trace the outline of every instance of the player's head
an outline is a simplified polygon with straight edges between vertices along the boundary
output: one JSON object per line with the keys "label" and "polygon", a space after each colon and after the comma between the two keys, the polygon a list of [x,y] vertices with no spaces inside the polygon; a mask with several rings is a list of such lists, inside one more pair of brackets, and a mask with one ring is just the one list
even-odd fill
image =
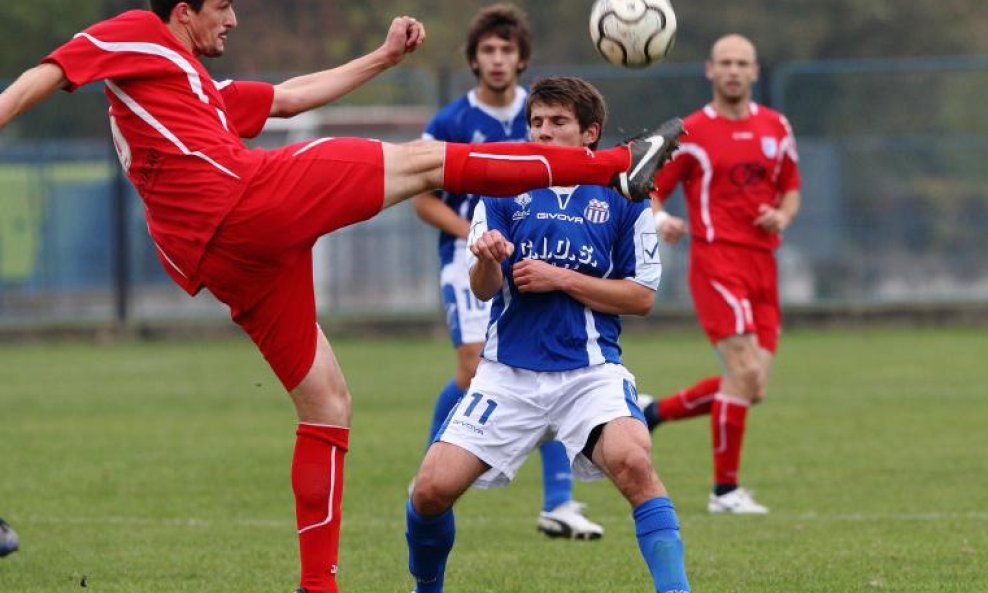
{"label": "player's head", "polygon": [[712,83],[714,96],[730,103],[748,102],[751,98],[752,88],[759,77],[759,68],[755,46],[748,38],[737,34],[731,34],[720,38],[713,45],[706,66],[706,76]]}
{"label": "player's head", "polygon": [[233,6],[233,0],[149,0],[150,8],[163,22],[187,36],[192,45],[192,49],[195,54],[210,57],[218,57],[224,53],[226,38],[230,31],[238,25]]}
{"label": "player's head", "polygon": [[533,141],[545,144],[596,148],[607,117],[606,104],[601,94],[594,86],[582,79],[573,77],[552,77],[539,80],[533,84],[526,102],[526,113]]}
{"label": "player's head", "polygon": [[490,6],[482,10],[475,16],[468,29],[466,48],[467,60],[479,83],[496,91],[503,91],[515,85],[519,74],[526,69],[531,53],[531,35],[526,16],[519,8],[511,4],[504,3]]}

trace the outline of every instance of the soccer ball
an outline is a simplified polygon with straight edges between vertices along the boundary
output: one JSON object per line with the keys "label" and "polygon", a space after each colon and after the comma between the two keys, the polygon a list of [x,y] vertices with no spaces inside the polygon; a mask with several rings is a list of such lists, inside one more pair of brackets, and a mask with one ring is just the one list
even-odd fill
{"label": "soccer ball", "polygon": [[641,68],[664,59],[674,44],[677,20],[669,0],[596,0],[590,14],[590,29],[591,37],[599,53],[612,64],[635,68]]}

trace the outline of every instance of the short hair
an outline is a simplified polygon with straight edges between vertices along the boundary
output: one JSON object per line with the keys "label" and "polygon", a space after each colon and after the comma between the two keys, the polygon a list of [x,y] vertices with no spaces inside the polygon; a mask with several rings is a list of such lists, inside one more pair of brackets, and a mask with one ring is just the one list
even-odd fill
{"label": "short hair", "polygon": [[192,9],[197,13],[201,11],[206,0],[149,0],[149,4],[150,10],[160,18],[163,23],[168,23],[172,12],[175,6],[182,2],[189,4]]}
{"label": "short hair", "polygon": [[[599,124],[601,135],[607,119],[607,110],[605,100],[599,91],[590,83],[580,78],[574,77],[550,77],[541,79],[533,83],[526,102],[526,121],[531,121],[532,108],[535,103],[546,105],[559,105],[571,109],[575,116],[582,132],[587,130],[594,123]],[[589,148],[595,149],[598,142],[594,142]]]}
{"label": "short hair", "polygon": [[494,35],[504,40],[513,41],[518,45],[520,58],[525,65],[519,71],[524,70],[531,56],[532,46],[531,34],[526,15],[521,9],[511,3],[501,3],[492,5],[478,12],[469,26],[467,34],[466,55],[468,63],[472,63],[476,58],[478,46],[481,40],[490,35]]}

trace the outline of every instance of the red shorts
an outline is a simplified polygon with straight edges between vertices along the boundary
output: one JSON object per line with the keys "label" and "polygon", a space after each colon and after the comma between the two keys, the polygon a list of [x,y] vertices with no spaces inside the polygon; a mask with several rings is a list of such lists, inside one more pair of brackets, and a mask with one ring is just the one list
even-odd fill
{"label": "red shorts", "polygon": [[360,139],[340,138],[292,145],[270,152],[241,200],[220,226],[207,248],[199,268],[199,277],[212,294],[230,307],[232,319],[248,333],[285,387],[290,390],[297,386],[309,371],[314,360],[318,336],[313,278],[311,249],[318,238],[335,230],[373,217],[382,209],[384,194],[383,150],[379,142]]}
{"label": "red shorts", "polygon": [[781,312],[779,304],[776,260],[773,252],[732,245],[703,243],[698,241],[692,243],[689,276],[690,287],[699,321],[713,344],[730,336],[756,333],[759,345],[770,352],[776,352],[781,326]]}

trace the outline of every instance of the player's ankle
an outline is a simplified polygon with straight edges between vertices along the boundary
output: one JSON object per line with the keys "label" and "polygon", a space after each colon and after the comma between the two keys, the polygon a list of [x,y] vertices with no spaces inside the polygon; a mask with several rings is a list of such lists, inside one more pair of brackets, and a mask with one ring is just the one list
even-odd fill
{"label": "player's ankle", "polygon": [[714,484],[713,490],[714,496],[722,496],[730,493],[737,489],[738,487],[737,483],[731,484],[724,483]]}

